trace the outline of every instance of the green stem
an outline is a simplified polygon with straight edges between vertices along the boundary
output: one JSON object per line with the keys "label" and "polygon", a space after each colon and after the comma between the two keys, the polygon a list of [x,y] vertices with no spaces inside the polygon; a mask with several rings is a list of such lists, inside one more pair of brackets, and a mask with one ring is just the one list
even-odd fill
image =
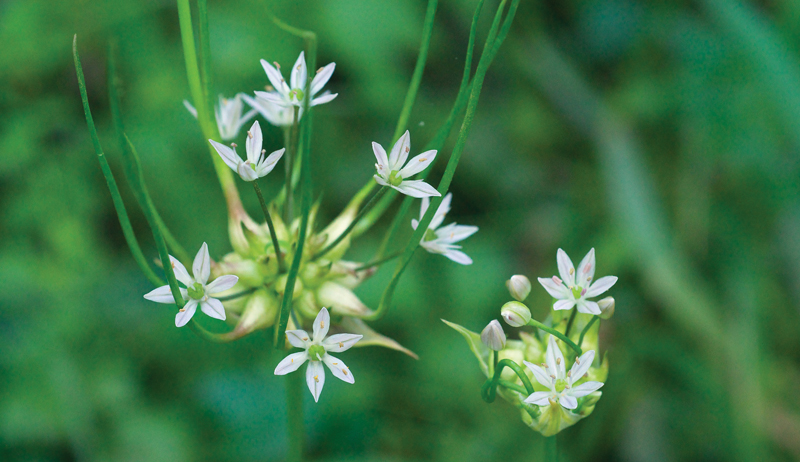
{"label": "green stem", "polygon": [[347,228],[334,240],[324,248],[313,256],[311,260],[315,260],[323,256],[337,246],[353,229],[364,215],[372,209],[381,197],[386,193],[389,188],[387,187],[382,187],[359,212]]}
{"label": "green stem", "polygon": [[545,438],[544,445],[544,454],[545,452],[544,461],[547,462],[557,462],[559,459],[558,449],[557,442],[557,435],[553,435]]}
{"label": "green stem", "polygon": [[287,461],[294,462],[302,462],[304,441],[303,402],[302,397],[303,389],[305,385],[302,380],[302,374],[299,373],[287,374],[286,386],[287,396],[287,430],[289,443],[288,450]]}
{"label": "green stem", "polygon": [[374,261],[368,263],[354,269],[355,272],[363,271],[364,270],[381,265],[382,264],[400,256],[403,252],[401,250],[390,255]]}
{"label": "green stem", "polygon": [[197,0],[198,10],[199,33],[201,77],[204,101],[209,112],[213,111],[213,106],[211,93],[212,83],[210,52],[210,42],[208,16],[207,0]]}
{"label": "green stem", "polygon": [[551,327],[545,325],[535,319],[531,319],[528,323],[528,325],[538,328],[555,336],[566,343],[569,346],[580,356],[582,354],[582,350],[573,342],[567,337],[563,334],[557,330]]}
{"label": "green stem", "polygon": [[139,245],[128,216],[127,211],[112,172],[106,158],[98,137],[89,105],[84,76],[77,48],[77,34],[73,41],[73,55],[84,112],[92,143],[113,201],[114,207],[123,232],[124,237],[134,259],[150,282],[156,286],[161,286],[165,283],[159,278],[150,266]]}
{"label": "green stem", "polygon": [[246,290],[226,296],[214,297],[215,298],[221,301],[227,301],[232,300],[249,295],[257,290],[257,288],[251,288]]}
{"label": "green stem", "polygon": [[599,319],[599,316],[594,316],[587,324],[582,331],[580,335],[579,340],[577,345],[581,348],[582,348],[582,343],[586,334],[594,323]]}
{"label": "green stem", "polygon": [[257,181],[253,181],[252,183],[259,200],[269,231],[272,242],[278,261],[279,274],[285,272],[285,264],[273,223],[266,203],[259,186],[258,187]]}
{"label": "green stem", "polygon": [[569,337],[570,332],[575,319],[577,314],[577,309],[573,309],[571,313],[565,330],[565,336]]}
{"label": "green stem", "polygon": [[293,112],[293,123],[291,127],[285,130],[285,139],[288,131],[287,158],[283,161],[285,162],[286,186],[286,192],[284,216],[287,226],[291,226],[294,211],[293,188],[293,184],[292,180],[293,174],[294,159],[296,155],[297,148],[298,126],[299,125],[298,118],[299,108],[294,105]]}
{"label": "green stem", "polygon": [[528,394],[533,394],[535,390],[521,366],[509,359],[503,359],[498,362],[492,377],[487,380],[482,387],[481,392],[482,398],[488,403],[492,403],[496,397],[496,390],[503,368],[508,367],[514,371],[522,382]]}

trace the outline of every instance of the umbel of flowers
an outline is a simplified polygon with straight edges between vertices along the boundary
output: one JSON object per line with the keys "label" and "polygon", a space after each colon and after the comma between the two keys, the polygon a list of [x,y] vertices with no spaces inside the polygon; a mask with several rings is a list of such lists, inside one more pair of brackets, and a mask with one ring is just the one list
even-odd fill
{"label": "umbel of flowers", "polygon": [[595,268],[595,252],[592,248],[576,269],[565,252],[559,248],[558,259],[559,276],[539,278],[539,282],[555,299],[544,322],[532,319],[530,309],[523,303],[531,289],[530,281],[523,275],[512,276],[506,284],[513,299],[503,305],[499,313],[507,325],[518,329],[518,340],[508,339],[500,324],[495,319],[479,334],[457,324],[443,321],[465,338],[487,380],[481,391],[482,397],[491,403],[497,395],[520,410],[522,422],[545,436],[552,436],[591,414],[602,394],[601,389],[608,374],[608,357],[599,354],[598,333],[601,319],[609,319],[614,313],[614,298],[608,297],[595,302],[589,299],[600,295],[613,286],[618,278],[609,276],[594,280]]}

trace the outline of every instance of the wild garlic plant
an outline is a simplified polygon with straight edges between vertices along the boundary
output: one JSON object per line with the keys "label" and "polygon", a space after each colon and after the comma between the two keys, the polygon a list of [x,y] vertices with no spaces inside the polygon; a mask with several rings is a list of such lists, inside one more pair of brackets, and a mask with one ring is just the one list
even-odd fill
{"label": "wild garlic plant", "polygon": [[[419,55],[392,140],[370,141],[346,149],[364,153],[364,168],[352,175],[365,183],[331,223],[320,223],[319,203],[311,203],[320,193],[311,180],[316,156],[331,146],[318,146],[313,136],[313,115],[324,103],[336,104],[336,94],[325,89],[337,66],[333,62],[315,71],[317,48],[317,34],[291,26],[272,16],[275,25],[305,42],[286,80],[279,64],[265,58],[253,63],[254,72],[263,70],[266,91],[244,91],[229,99],[220,96],[214,105],[208,25],[207,0],[197,0],[197,26],[192,20],[190,0],[177,0],[181,33],[191,100],[183,102],[199,125],[226,200],[231,252],[210,251],[204,243],[193,262],[191,276],[186,269],[191,257],[163,222],[148,192],[136,148],[125,130],[119,99],[114,47],[109,48],[109,99],[126,177],[150,227],[159,255],[155,269],[141,249],[94,126],[75,38],[73,52],[87,125],[127,243],[139,267],[156,288],[144,298],[174,307],[176,327],[187,325],[201,337],[214,342],[229,342],[268,329],[277,348],[300,347],[305,351],[291,354],[275,367],[275,375],[288,374],[307,362],[306,383],[316,402],[324,385],[324,363],[336,377],[354,384],[352,372],[328,352],[341,352],[351,347],[381,346],[417,356],[395,341],[374,331],[367,323],[385,317],[400,279],[418,246],[462,264],[472,263],[456,243],[476,232],[478,228],[453,224],[440,228],[452,196],[447,194],[472,124],[485,75],[509,31],[520,0],[500,0],[473,73],[473,58],[478,22],[485,0],[476,0],[460,87],[450,112],[435,135],[422,150],[412,146],[412,135],[406,128],[424,71],[438,0],[428,2]],[[360,263],[347,258],[349,248],[384,215],[398,196],[404,199],[372,260]],[[374,310],[353,291],[382,265],[396,259],[394,274]],[[287,394],[291,458],[297,460],[302,449],[302,421],[298,423],[300,386],[289,384]],[[250,183],[259,201],[263,222],[246,211],[237,190],[237,181]],[[399,242],[398,231],[407,221],[410,206],[423,197],[419,219],[412,222],[414,231],[408,242]],[[284,131],[284,146],[264,146],[263,129],[256,116],[263,116],[266,128]],[[463,113],[457,140],[449,156],[440,154],[446,139]],[[426,179],[435,161],[448,160],[436,188]],[[283,182],[283,188],[275,198],[265,198],[258,183]],[[214,321],[194,315],[197,307]],[[237,143],[244,143],[244,157],[240,156]],[[283,162],[282,177],[274,169]],[[368,152],[371,141],[375,168]],[[243,114],[245,103],[253,108]],[[392,146],[388,155],[382,146]]]}
{"label": "wild garlic plant", "polygon": [[522,275],[514,275],[507,281],[506,285],[513,300],[501,306],[500,315],[508,326],[519,329],[518,340],[508,339],[498,320],[492,320],[480,334],[454,323],[443,321],[462,335],[478,360],[479,369],[488,377],[481,390],[481,397],[490,404],[498,395],[521,411],[522,422],[548,438],[591,414],[602,394],[600,390],[608,374],[608,357],[599,355],[599,319],[607,320],[614,314],[615,302],[611,296],[597,301],[589,300],[603,294],[617,282],[616,276],[607,276],[594,280],[596,265],[595,250],[591,249],[576,268],[566,253],[559,248],[557,255],[558,276],[538,279],[539,284],[554,298],[547,317],[543,322],[533,319],[529,308],[524,303],[532,289],[530,280]]}

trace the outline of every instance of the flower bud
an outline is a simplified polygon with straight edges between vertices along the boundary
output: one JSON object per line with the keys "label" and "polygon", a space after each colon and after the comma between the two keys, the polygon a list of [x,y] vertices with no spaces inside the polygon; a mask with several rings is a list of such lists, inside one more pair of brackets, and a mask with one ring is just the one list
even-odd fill
{"label": "flower bud", "polygon": [[512,301],[504,304],[501,309],[501,315],[507,324],[513,327],[521,327],[527,325],[531,318],[531,313],[527,306],[520,302],[516,301]]}
{"label": "flower bud", "polygon": [[[274,290],[283,297],[288,279],[288,275],[284,274],[276,280]],[[296,299],[302,294],[303,290],[303,285],[300,279],[298,277],[295,281],[292,296],[292,300]]]}
{"label": "flower bud", "polygon": [[261,288],[255,292],[248,300],[243,313],[233,332],[238,336],[242,336],[259,329],[267,328],[273,324],[279,308],[278,300]]}
{"label": "flower bud", "polygon": [[487,347],[495,351],[500,351],[505,347],[506,337],[500,323],[496,320],[492,320],[484,329],[481,334],[481,340]]}
{"label": "flower bud", "polygon": [[521,302],[525,300],[531,291],[531,284],[529,279],[523,275],[514,275],[505,283],[512,297],[516,300]]}
{"label": "flower bud", "polygon": [[615,309],[615,301],[613,297],[607,297],[602,299],[597,302],[601,311],[600,318],[605,320],[609,319],[614,315]]}

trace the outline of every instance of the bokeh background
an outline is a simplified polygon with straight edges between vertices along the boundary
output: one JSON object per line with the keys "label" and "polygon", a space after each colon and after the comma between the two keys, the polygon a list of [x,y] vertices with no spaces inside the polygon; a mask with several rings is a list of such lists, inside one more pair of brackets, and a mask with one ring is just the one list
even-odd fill
{"label": "bokeh background", "polygon": [[[601,348],[608,351],[612,370],[594,415],[558,435],[565,461],[665,461],[800,460],[800,171],[800,3],[790,0],[739,1],[544,0],[523,2],[509,37],[488,74],[475,123],[455,180],[452,220],[482,228],[464,247],[476,262],[467,268],[419,251],[402,282],[392,311],[374,326],[420,354],[418,362],[389,349],[351,349],[346,360],[359,379],[353,387],[330,378],[318,405],[305,393],[308,460],[431,460],[454,461],[541,460],[541,437],[523,425],[516,410],[500,401],[488,406],[478,395],[483,379],[463,339],[438,320],[443,317],[479,331],[509,298],[503,281],[516,272],[533,277],[556,274],[555,252],[561,246],[577,261],[593,246],[597,251],[598,275],[616,274],[617,315],[602,326]],[[71,56],[72,34],[77,33],[96,123],[147,256],[156,257],[143,217],[125,184],[108,111],[105,65],[108,39],[118,39],[125,121],[141,155],[150,190],[168,225],[190,250],[207,241],[215,258],[229,251],[224,204],[200,131],[180,102],[189,97],[174,1],[166,0],[0,0],[0,461],[280,461],[286,456],[284,381],[271,373],[283,353],[271,350],[268,331],[228,345],[213,345],[174,325],[171,309],[141,299],[150,288],[127,250],[85,126]],[[281,18],[319,33],[319,64],[338,63],[329,87],[340,97],[316,111],[313,155],[316,192],[323,194],[323,215],[333,217],[374,172],[370,141],[389,143],[416,57],[426,2],[407,0],[300,0],[269,2]],[[302,44],[270,23],[264,0],[209,0],[215,90],[229,95],[261,89],[267,82],[258,59],[292,64]],[[410,122],[413,150],[422,148],[446,116],[458,86],[474,1],[441,0],[425,77]],[[385,219],[351,249],[352,258],[370,258],[389,220]],[[374,307],[392,269],[386,267],[357,293]],[[540,320],[547,314],[548,295],[537,285],[529,301]],[[281,131],[270,127],[264,137],[269,150],[281,147]],[[430,178],[438,180],[454,140],[452,136]],[[244,204],[257,216],[256,199],[243,188]],[[281,185],[278,177],[263,182],[273,194]],[[488,28],[488,12],[481,23],[481,38]]]}

